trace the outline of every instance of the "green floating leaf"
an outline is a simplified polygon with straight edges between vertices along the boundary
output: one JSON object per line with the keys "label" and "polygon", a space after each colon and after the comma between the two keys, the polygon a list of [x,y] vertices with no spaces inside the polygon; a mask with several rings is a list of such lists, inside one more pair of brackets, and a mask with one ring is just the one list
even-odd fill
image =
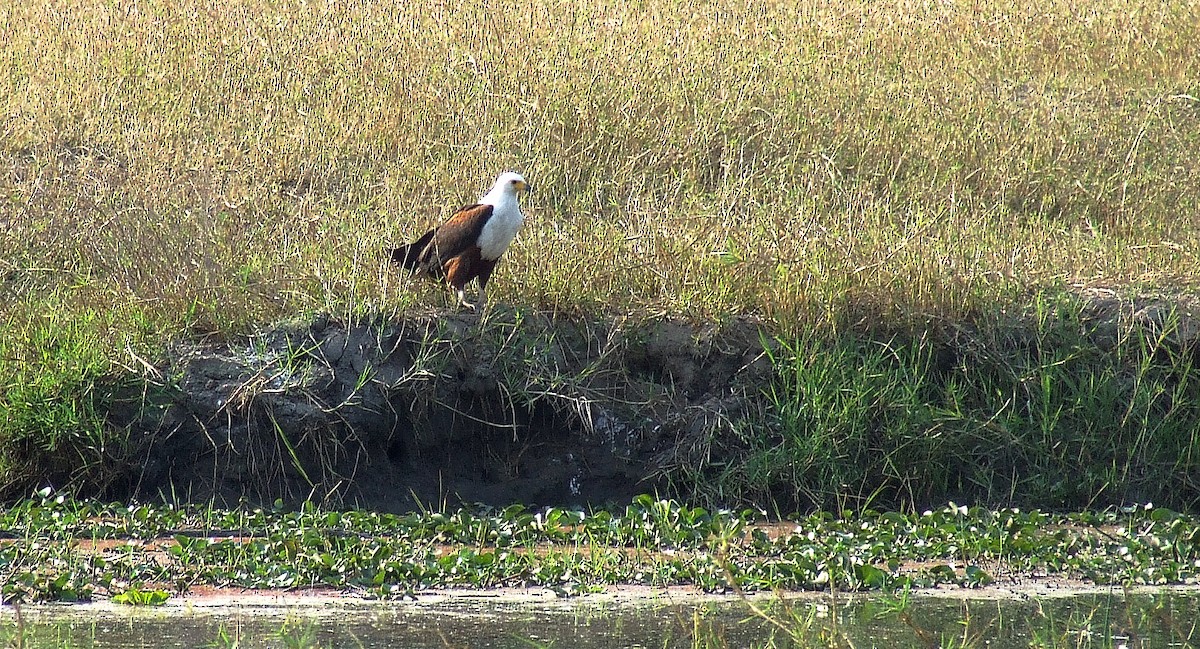
{"label": "green floating leaf", "polygon": [[111,600],[116,603],[137,606],[159,606],[163,604],[168,600],[170,596],[167,592],[160,590],[141,590],[136,588],[132,588],[124,592],[113,596]]}
{"label": "green floating leaf", "polygon": [[877,589],[883,588],[886,585],[890,574],[886,571],[868,564],[855,566],[856,576],[860,582],[870,588]]}
{"label": "green floating leaf", "polygon": [[956,575],[953,569],[949,566],[945,564],[939,564],[929,568],[927,572],[929,576],[934,578],[937,582],[946,582],[953,583],[956,579]]}
{"label": "green floating leaf", "polygon": [[1161,508],[1156,508],[1151,511],[1150,516],[1151,520],[1157,522],[1170,521],[1176,519],[1181,515],[1169,509],[1159,507]]}
{"label": "green floating leaf", "polygon": [[966,584],[970,586],[983,586],[991,583],[995,580],[986,571],[976,566],[968,566],[965,568]]}

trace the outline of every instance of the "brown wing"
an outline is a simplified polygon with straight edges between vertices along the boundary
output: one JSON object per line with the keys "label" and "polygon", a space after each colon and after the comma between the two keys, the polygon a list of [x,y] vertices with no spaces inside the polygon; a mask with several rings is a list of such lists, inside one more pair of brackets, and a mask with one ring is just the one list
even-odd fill
{"label": "brown wing", "polygon": [[492,214],[493,207],[489,205],[475,204],[462,207],[443,224],[437,228],[432,239],[422,254],[422,262],[430,266],[441,266],[451,259],[478,245],[478,241],[485,224]]}

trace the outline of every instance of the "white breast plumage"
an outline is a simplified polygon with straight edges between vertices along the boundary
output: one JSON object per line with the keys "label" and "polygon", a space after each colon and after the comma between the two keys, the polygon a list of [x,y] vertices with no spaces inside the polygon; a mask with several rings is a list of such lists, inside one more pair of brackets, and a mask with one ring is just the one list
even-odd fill
{"label": "white breast plumage", "polygon": [[492,203],[485,198],[484,202],[493,205],[492,215],[485,224],[480,235],[478,242],[482,259],[493,260],[498,259],[504,252],[513,240],[525,221],[515,197],[510,194]]}

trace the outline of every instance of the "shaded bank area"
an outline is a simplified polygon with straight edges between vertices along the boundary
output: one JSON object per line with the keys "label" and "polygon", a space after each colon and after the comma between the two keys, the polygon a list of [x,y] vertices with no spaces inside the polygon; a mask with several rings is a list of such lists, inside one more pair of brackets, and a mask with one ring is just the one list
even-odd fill
{"label": "shaded bank area", "polygon": [[848,326],[844,332],[778,335],[749,320],[703,325],[672,321],[595,321],[500,309],[483,318],[463,313],[283,323],[242,340],[179,343],[159,360],[132,356],[116,379],[111,373],[81,388],[80,407],[99,414],[106,435],[63,436],[57,448],[9,444],[8,453],[37,468],[7,486],[11,496],[49,485],[104,498],[232,503],[315,500],[330,506],[357,506],[396,511],[468,504],[591,507],[621,506],[638,493],[658,493],[705,506],[753,506],[777,513],[832,507],[922,508],[949,500],[1029,507],[1078,508],[1147,501],[1193,512],[1200,501],[1200,374],[1195,361],[1200,322],[1188,298],[1121,298],[1107,291],[1035,295],[1024,309],[960,323],[933,321],[898,331]]}
{"label": "shaded bank area", "polygon": [[681,435],[706,428],[710,414],[742,413],[755,398],[751,386],[767,384],[772,373],[755,326],[744,324],[708,331],[670,322],[627,331],[619,325],[557,321],[542,315],[496,312],[482,320],[474,314],[453,313],[403,319],[380,318],[347,325],[322,319],[299,326],[282,326],[236,345],[186,345],[158,372],[160,402],[149,408],[138,398],[113,411],[131,423],[131,446],[139,449],[111,492],[127,499],[182,492],[192,501],[283,500],[342,501],[384,510],[464,504],[622,505],[635,495],[661,487],[662,463]]}

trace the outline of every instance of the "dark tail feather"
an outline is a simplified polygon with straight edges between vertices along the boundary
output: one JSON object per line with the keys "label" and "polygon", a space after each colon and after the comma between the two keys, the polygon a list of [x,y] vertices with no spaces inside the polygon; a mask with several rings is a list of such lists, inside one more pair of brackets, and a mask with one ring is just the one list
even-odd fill
{"label": "dark tail feather", "polygon": [[416,241],[390,251],[391,261],[411,271],[417,271],[423,261],[423,253],[428,246],[436,231],[436,228],[430,230],[423,235]]}
{"label": "dark tail feather", "polygon": [[420,249],[414,244],[408,244],[398,248],[390,250],[390,257],[392,262],[399,265],[408,270],[416,270],[419,261]]}

